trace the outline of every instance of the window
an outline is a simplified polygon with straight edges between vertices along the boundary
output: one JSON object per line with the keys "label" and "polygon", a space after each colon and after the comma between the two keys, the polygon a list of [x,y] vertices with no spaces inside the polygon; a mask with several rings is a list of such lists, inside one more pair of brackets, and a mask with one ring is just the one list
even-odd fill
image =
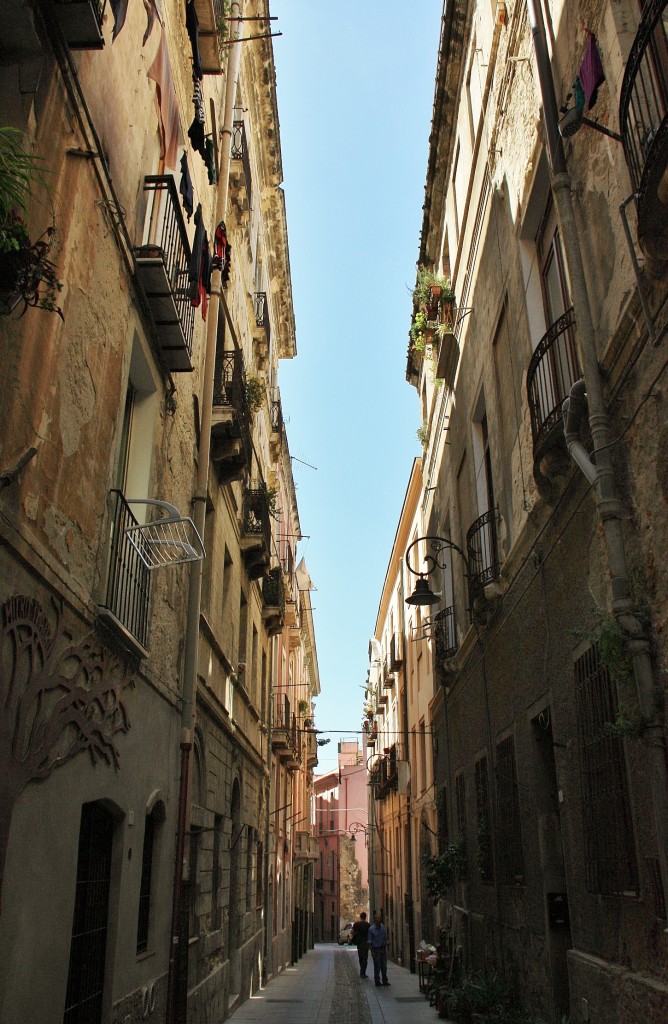
{"label": "window", "polygon": [[601,664],[598,647],[595,643],[575,663],[576,710],[582,785],[582,798],[587,890],[603,894],[637,893],[638,880],[623,742],[606,731],[606,723],[615,721],[617,702],[616,688],[607,669]]}
{"label": "window", "polygon": [[[237,656],[238,668],[244,667],[243,673],[237,672],[240,676],[245,675],[247,658],[248,610],[248,605],[246,597],[241,589],[239,608],[239,628],[238,635]],[[246,688],[251,684],[248,678],[240,678],[242,685]]]}
{"label": "window", "polygon": [[426,746],[425,723],[423,718],[419,724],[419,749],[420,771],[420,786],[422,791],[427,790],[427,775],[426,752]]}
{"label": "window", "polygon": [[[466,798],[465,775],[461,771],[455,778],[455,798],[456,804],[457,836],[459,843],[466,848],[467,840]],[[467,879],[468,873],[465,856],[461,874],[462,881]]]}
{"label": "window", "polygon": [[164,805],[159,801],[145,817],[145,823],[142,856],[142,864],[138,913],[136,953],[140,954],[146,952],[149,946],[149,932],[152,892],[155,873],[156,849],[159,826],[165,816]]}
{"label": "window", "polygon": [[477,818],[477,862],[481,881],[489,883],[494,882],[494,870],[491,823],[489,796],[487,757],[482,757],[475,763],[476,814]]}
{"label": "window", "polygon": [[211,885],[211,931],[220,929],[222,915],[220,906],[221,868],[220,862],[222,827],[223,820],[221,815],[214,815]]}
{"label": "window", "polygon": [[67,988],[63,1024],[98,1024],[102,1019],[102,1003],[105,969],[108,914],[114,823],[111,814],[100,803],[83,804],[80,824],[76,884]]}
{"label": "window", "polygon": [[554,205],[550,194],[536,237],[536,249],[539,261],[541,286],[545,313],[546,326],[553,324],[570,306],[563,253]]}
{"label": "window", "polygon": [[498,744],[496,750],[496,769],[499,857],[499,880],[503,883],[512,885],[524,884],[524,869],[519,801],[515,762],[514,739],[512,734]]}
{"label": "window", "polygon": [[437,795],[437,818],[438,842],[439,852],[442,852],[449,841],[449,830],[447,800],[447,790],[444,784]]}

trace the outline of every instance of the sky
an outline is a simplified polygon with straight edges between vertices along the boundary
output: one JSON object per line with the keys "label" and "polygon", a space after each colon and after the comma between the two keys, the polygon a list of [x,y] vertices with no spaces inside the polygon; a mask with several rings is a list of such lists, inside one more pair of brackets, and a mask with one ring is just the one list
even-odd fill
{"label": "sky", "polygon": [[380,596],[413,460],[421,451],[416,432],[420,424],[419,398],[404,376],[421,225],[442,6],[442,0],[339,0],[271,0],[272,30],[283,35],[273,39],[297,347],[297,358],[280,362],[279,381],[304,541],[299,544],[316,589],[312,595],[321,691],[316,703],[316,726],[331,743],[319,749],[318,775],[337,766],[337,741],[355,737],[361,726],[369,638],[373,637]]}

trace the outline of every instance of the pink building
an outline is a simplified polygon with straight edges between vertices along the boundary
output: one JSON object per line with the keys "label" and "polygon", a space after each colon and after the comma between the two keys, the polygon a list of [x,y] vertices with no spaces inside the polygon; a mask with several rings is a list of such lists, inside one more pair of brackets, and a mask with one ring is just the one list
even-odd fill
{"label": "pink building", "polygon": [[339,743],[338,754],[339,769],[314,779],[315,809],[315,823],[319,854],[315,873],[316,887],[314,933],[316,941],[337,941],[339,932],[363,910],[368,911],[368,802],[366,765],[363,750],[354,741]]}

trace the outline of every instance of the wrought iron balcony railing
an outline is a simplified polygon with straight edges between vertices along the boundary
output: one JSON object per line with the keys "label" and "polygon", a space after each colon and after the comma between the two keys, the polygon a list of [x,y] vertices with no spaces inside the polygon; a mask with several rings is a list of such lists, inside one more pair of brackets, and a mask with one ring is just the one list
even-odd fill
{"label": "wrought iron balcony railing", "polygon": [[285,595],[282,575],[282,571],[279,566],[278,570],[273,570],[262,579],[262,589],[263,601],[266,607],[278,608],[283,611],[285,604]]}
{"label": "wrought iron balcony railing", "polygon": [[270,340],[270,325],[269,308],[266,291],[254,293],[254,305],[255,321],[256,327],[265,329],[266,341],[268,344]]}
{"label": "wrought iron balcony railing", "polygon": [[282,432],[283,421],[282,412],[282,406],[278,387],[274,387],[271,392],[270,414],[271,422],[271,429],[272,433],[280,435]]}
{"label": "wrought iron balcony railing", "polygon": [[469,580],[471,585],[483,586],[499,578],[500,572],[500,562],[497,529],[499,518],[498,509],[493,509],[484,513],[472,524],[467,533],[467,551],[470,571]]}
{"label": "wrought iron balcony railing", "polygon": [[569,394],[572,386],[581,376],[575,340],[575,317],[572,307],[553,323],[535,349],[527,371],[527,391],[535,453],[539,450],[551,432],[562,421],[562,404]]}
{"label": "wrought iron balcony railing", "polygon": [[144,178],[144,189],[147,194],[147,211],[148,239],[134,250],[137,275],[155,324],[157,338],[167,370],[192,372],[192,347],[195,312],[188,293],[188,277],[191,251],[174,178],[170,175],[151,175]]}
{"label": "wrought iron balcony railing", "polygon": [[129,635],[144,652],[147,648],[150,588],[150,574],[136,547],[129,539],[127,529],[139,525],[122,493],[114,489],[111,493],[112,504],[111,523],[111,545],[105,602],[100,606],[101,616]]}
{"label": "wrought iron balcony railing", "polygon": [[104,45],[104,39],[102,29],[106,0],[54,0],[54,12],[59,23],[66,42],[71,49],[102,49]]}
{"label": "wrought iron balcony railing", "polygon": [[265,487],[245,489],[242,516],[241,547],[249,579],[255,579],[263,575],[270,562],[271,538],[271,531],[268,494]]}
{"label": "wrought iron balcony railing", "polygon": [[435,639],[437,659],[442,662],[454,657],[458,649],[455,621],[455,606],[449,606],[436,614],[433,618],[433,635]]}
{"label": "wrought iron balcony railing", "polygon": [[232,160],[241,160],[243,168],[249,208],[251,207],[252,193],[252,185],[249,152],[244,120],[234,120],[233,126],[230,156]]}
{"label": "wrought iron balcony railing", "polygon": [[216,354],[214,377],[214,386],[213,403],[214,407],[230,407],[240,411],[245,411],[245,373],[243,355],[241,350],[236,349],[231,351],[225,351]]}
{"label": "wrought iron balcony railing", "polygon": [[666,23],[666,0],[651,0],[643,5],[642,18],[627,61],[620,97],[620,132],[633,186],[641,207],[650,182],[654,182],[654,190],[665,170],[668,159],[668,33]]}

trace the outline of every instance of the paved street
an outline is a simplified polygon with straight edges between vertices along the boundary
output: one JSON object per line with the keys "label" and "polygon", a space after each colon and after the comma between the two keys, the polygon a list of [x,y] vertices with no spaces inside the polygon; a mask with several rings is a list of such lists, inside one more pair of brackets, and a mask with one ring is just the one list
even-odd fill
{"label": "paved street", "polygon": [[296,966],[290,967],[240,1007],[231,1017],[234,1024],[307,1024],[404,1024],[409,1021],[413,1024],[433,1024],[438,1020],[436,1012],[419,992],[417,976],[390,962],[388,966],[389,987],[375,987],[373,979],[373,966],[369,960],[370,978],[360,979],[356,949],[332,944],[319,944],[302,958]]}

